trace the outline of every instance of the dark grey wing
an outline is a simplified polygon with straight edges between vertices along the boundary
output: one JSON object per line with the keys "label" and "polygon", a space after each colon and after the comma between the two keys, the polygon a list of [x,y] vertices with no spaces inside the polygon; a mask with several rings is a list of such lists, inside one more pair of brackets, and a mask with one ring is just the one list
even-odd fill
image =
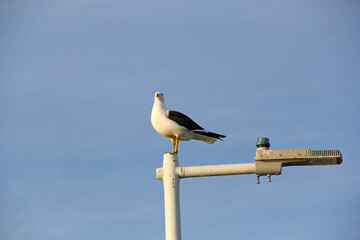
{"label": "dark grey wing", "polygon": [[188,129],[189,130],[203,130],[203,128],[196,123],[190,118],[184,114],[181,113],[176,111],[169,110],[168,113],[167,117],[172,120],[176,122],[178,124]]}

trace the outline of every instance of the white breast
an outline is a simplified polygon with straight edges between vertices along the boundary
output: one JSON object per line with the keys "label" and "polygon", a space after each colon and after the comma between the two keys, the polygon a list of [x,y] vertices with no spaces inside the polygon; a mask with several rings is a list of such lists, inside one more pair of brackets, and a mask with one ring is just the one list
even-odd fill
{"label": "white breast", "polygon": [[173,138],[178,137],[182,139],[180,140],[189,140],[187,136],[186,137],[188,130],[182,127],[175,122],[167,118],[167,112],[168,110],[163,104],[155,102],[153,106],[152,112],[151,115],[151,122],[155,130],[160,134],[168,138]]}

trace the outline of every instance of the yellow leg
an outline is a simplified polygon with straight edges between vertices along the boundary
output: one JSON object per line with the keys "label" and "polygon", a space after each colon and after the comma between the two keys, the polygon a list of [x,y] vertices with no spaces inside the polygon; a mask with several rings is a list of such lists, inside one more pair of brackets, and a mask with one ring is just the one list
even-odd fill
{"label": "yellow leg", "polygon": [[179,152],[178,151],[179,139],[180,138],[176,137],[176,146],[175,153]]}
{"label": "yellow leg", "polygon": [[174,139],[170,139],[172,140],[172,153],[176,152],[175,151],[175,144],[176,144]]}

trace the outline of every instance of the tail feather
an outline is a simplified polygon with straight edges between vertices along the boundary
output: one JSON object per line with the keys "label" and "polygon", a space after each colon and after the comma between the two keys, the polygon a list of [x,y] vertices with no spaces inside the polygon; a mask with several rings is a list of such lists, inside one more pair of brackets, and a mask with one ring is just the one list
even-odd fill
{"label": "tail feather", "polygon": [[217,140],[224,140],[221,138],[225,138],[227,136],[219,134],[211,132],[210,132],[203,130],[194,130],[192,131],[197,134],[196,139],[199,140],[212,144],[213,143]]}

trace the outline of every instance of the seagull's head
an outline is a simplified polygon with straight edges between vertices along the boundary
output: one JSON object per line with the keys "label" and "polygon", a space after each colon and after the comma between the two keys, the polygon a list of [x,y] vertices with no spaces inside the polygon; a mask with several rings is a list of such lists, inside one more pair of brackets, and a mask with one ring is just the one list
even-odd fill
{"label": "seagull's head", "polygon": [[159,92],[156,92],[155,95],[154,99],[155,97],[155,101],[165,102],[164,101],[164,97],[163,93]]}

